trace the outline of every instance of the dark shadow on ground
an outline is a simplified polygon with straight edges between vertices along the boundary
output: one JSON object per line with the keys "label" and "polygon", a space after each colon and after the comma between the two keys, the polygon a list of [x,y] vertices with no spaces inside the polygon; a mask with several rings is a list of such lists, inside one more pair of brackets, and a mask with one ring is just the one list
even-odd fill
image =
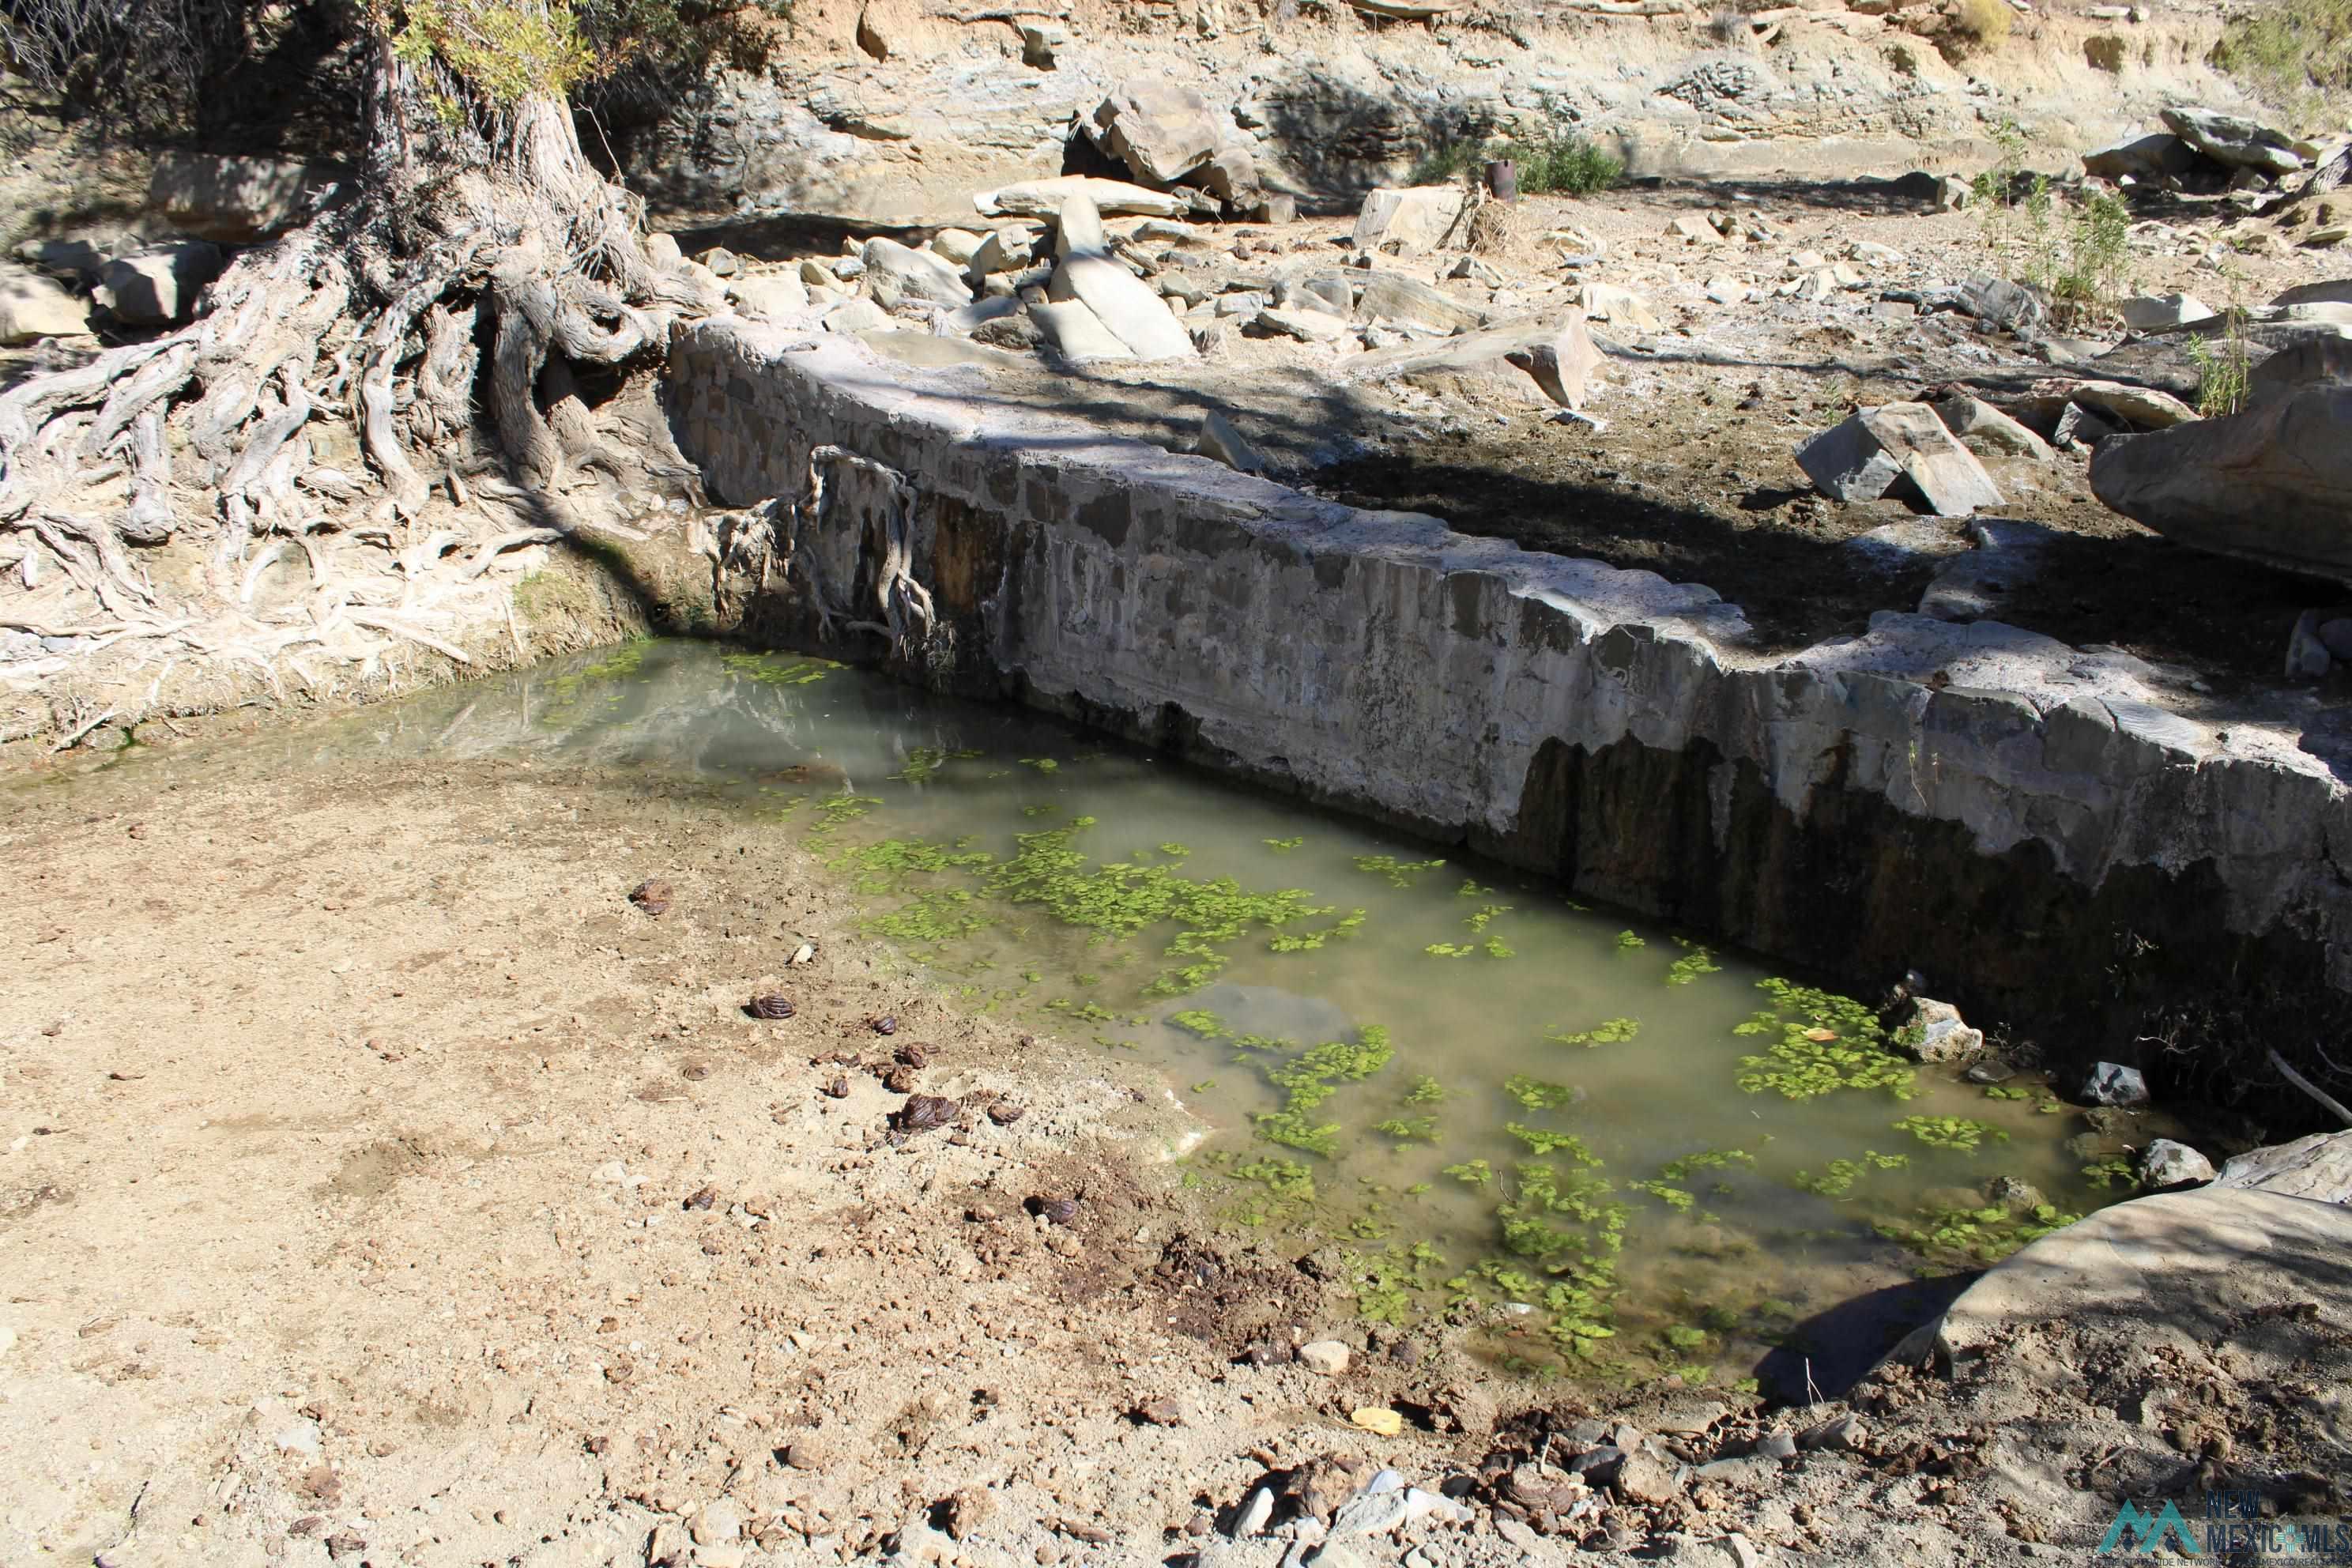
{"label": "dark shadow on ground", "polygon": [[1889,1286],[1843,1301],[1793,1326],[1783,1343],[1769,1352],[1752,1370],[1763,1396],[1772,1403],[1791,1405],[1841,1399],[1908,1333],[1937,1318],[1980,1274],[1966,1273]]}
{"label": "dark shadow on ground", "polygon": [[682,249],[690,257],[715,246],[761,260],[781,260],[795,257],[840,255],[844,240],[884,237],[912,246],[929,239],[940,226],[900,226],[866,220],[819,215],[776,215],[768,216],[719,219],[672,231]]}

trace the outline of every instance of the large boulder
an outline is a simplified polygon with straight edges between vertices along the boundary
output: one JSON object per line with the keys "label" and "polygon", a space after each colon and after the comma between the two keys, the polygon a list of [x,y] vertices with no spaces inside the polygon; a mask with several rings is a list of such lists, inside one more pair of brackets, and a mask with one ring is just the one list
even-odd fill
{"label": "large boulder", "polygon": [[1207,162],[1217,150],[1225,133],[1205,99],[1195,89],[1162,77],[1133,79],[1116,87],[1083,125],[1089,138],[1110,158],[1125,164],[1144,184],[1170,186]]}
{"label": "large boulder", "polygon": [[1841,501],[1872,500],[1884,495],[1900,479],[1908,479],[1938,515],[1965,515],[1979,508],[2001,505],[2000,494],[1976,458],[1948,431],[1933,408],[1923,403],[1892,403],[1863,409],[1805,445],[1796,455],[1799,465],[1823,492]]}
{"label": "large boulder", "polygon": [[1135,357],[1149,360],[1196,357],[1196,352],[1189,332],[1169,309],[1163,299],[1116,260],[1101,254],[1076,253],[1061,261],[1047,286],[1052,302],[1082,301],[1094,315]]}
{"label": "large boulder", "polygon": [[1355,311],[1366,320],[1385,319],[1431,327],[1450,333],[1472,331],[1486,324],[1486,315],[1440,289],[1396,271],[1374,270],[1368,276],[1356,300]]}
{"label": "large boulder", "polygon": [[739,276],[727,283],[727,293],[742,313],[762,317],[782,317],[807,310],[810,300],[808,289],[796,270],[781,270]]}
{"label": "large boulder", "polygon": [[340,171],[299,162],[260,157],[228,157],[190,153],[168,153],[156,161],[149,183],[148,204],[173,231],[225,245],[251,245],[282,233],[304,221],[313,201],[340,177]]}
{"label": "large boulder", "polygon": [[1393,250],[1406,256],[1421,254],[1442,245],[1453,231],[1466,198],[1464,189],[1457,185],[1375,188],[1366,195],[1352,233],[1352,245],[1363,250]]}
{"label": "large boulder", "polygon": [[12,273],[0,277],[0,344],[18,345],[50,337],[73,336],[88,332],[90,301],[72,295],[50,279],[30,273]]}
{"label": "large boulder", "polygon": [[912,299],[953,310],[970,302],[972,293],[962,268],[933,252],[914,249],[886,237],[877,237],[867,240],[861,252],[876,296],[887,307],[898,299]]}
{"label": "large boulder", "polygon": [[91,298],[122,323],[134,326],[176,325],[192,318],[202,289],[219,275],[226,263],[219,247],[205,241],[187,241],[111,260],[102,269]]}
{"label": "large boulder", "polygon": [[2179,137],[2169,132],[2157,132],[2120,142],[2082,155],[2082,162],[2087,174],[2115,180],[2126,177],[2145,181],[2184,174],[2197,165],[2196,150]]}
{"label": "large boulder", "polygon": [[2246,406],[2250,411],[2289,397],[2305,387],[2352,383],[2352,331],[2310,337],[2289,344],[2254,364],[2248,377]]}
{"label": "large boulder", "polygon": [[2190,546],[2352,584],[2352,445],[2342,438],[2352,415],[2352,384],[2325,384],[2300,388],[2233,416],[2193,421],[2145,436],[2112,437],[2097,445],[2088,473],[2094,493],[2110,509]]}
{"label": "large boulder", "polygon": [[2199,152],[2221,163],[2276,174],[2294,172],[2304,166],[2304,158],[2295,152],[2293,137],[2243,118],[2196,108],[2164,109],[2160,117],[2168,129]]}
{"label": "large boulder", "polygon": [[1073,363],[1106,361],[1129,361],[1136,357],[1120,338],[1108,328],[1083,300],[1072,300],[1028,306],[1028,317],[1036,326],[1046,348],[1063,361]]}

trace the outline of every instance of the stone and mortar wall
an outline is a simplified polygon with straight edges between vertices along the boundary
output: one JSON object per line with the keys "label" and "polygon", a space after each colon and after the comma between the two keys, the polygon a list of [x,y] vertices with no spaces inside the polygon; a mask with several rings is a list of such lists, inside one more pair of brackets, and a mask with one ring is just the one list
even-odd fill
{"label": "stone and mortar wall", "polygon": [[[1745,619],[1709,589],[1454,534],[1433,517],[1357,510],[993,397],[976,374],[906,371],[833,336],[720,320],[685,332],[673,348],[669,404],[677,440],[729,505],[801,492],[813,445],[831,442],[896,469],[913,484],[912,566],[939,613],[930,637],[888,658],[908,680],[967,696],[1015,698],[1250,779],[1561,878],[1571,887],[1867,986],[1918,966],[1943,993],[2053,1056],[2140,1060],[2176,1085],[2217,1079],[2271,1039],[2326,1037],[2352,1016],[2352,793],[2290,737],[2239,724],[2229,736],[2166,710],[2128,656],[2089,654],[2011,627],[1880,614],[1865,634],[1773,658],[1745,650]],[[872,477],[830,463],[830,505],[803,532],[793,574],[728,584],[731,624],[753,637],[804,644],[815,635],[812,580],[837,620],[877,620],[887,506]]]}

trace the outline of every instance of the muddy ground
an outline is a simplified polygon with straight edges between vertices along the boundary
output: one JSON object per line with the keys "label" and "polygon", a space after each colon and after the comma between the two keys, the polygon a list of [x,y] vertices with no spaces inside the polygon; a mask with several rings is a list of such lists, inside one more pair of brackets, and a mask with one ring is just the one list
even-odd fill
{"label": "muddy ground", "polygon": [[[2086,1545],[2115,1508],[2111,1493],[2237,1458],[2270,1476],[2329,1466],[2352,1347],[2333,1318],[2262,1329],[2252,1347],[2181,1342],[2143,1324],[2049,1331],[1953,1382],[1901,1373],[1863,1388],[1851,1445],[1687,1470],[1836,1416],[1843,1404],[1770,1411],[1731,1391],[1533,1385],[1465,1359],[1448,1323],[1365,1331],[1340,1286],[1275,1242],[1218,1227],[1166,1163],[1185,1120],[1160,1083],[945,1005],[858,930],[823,867],[698,783],[504,763],[377,765],[331,760],[299,732],[222,739],[22,777],[8,787],[0,855],[17,890],[0,1008],[0,1559],[12,1563],[785,1563],[883,1554],[980,1563],[1277,1562],[1287,1539],[1218,1543],[1255,1486],[1287,1490],[1273,1522],[1292,1536],[1381,1468],[1465,1495],[1465,1512],[1358,1537],[1318,1562],[1563,1563],[1571,1545],[1731,1563],[1733,1544],[1839,1561],[2007,1562]],[[1655,1436],[1646,1478],[1587,1488],[1562,1467],[1626,1425]],[[1310,1372],[1290,1347],[1330,1335],[1353,1352],[1339,1376]],[[900,1134],[909,1090],[956,1101],[945,1126]],[[1874,1318],[1867,1303],[1810,1325],[1826,1353]],[[2050,1365],[2082,1369],[2078,1397],[2049,1409]],[[795,1005],[789,1020],[753,1019],[745,1002],[774,991]],[[1392,1438],[1350,1424],[1366,1408],[1401,1413]],[[660,913],[628,898],[648,878],[671,887]],[[2162,1419],[2140,1415],[2149,1378],[2168,1387]]]}

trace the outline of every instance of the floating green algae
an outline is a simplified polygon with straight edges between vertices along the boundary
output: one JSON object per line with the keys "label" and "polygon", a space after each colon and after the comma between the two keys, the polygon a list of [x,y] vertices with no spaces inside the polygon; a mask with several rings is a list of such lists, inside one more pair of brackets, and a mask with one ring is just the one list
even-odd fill
{"label": "floating green algae", "polygon": [[1748,1093],[1771,1089],[1789,1099],[1802,1100],[1843,1089],[1884,1089],[1899,1100],[1911,1098],[1916,1075],[1907,1063],[1883,1048],[1884,1031],[1870,1008],[1851,998],[1772,977],[1757,984],[1775,1003],[1734,1028],[1735,1035],[1779,1037],[1764,1055],[1742,1057],[1737,1084]]}
{"label": "floating green algae", "polygon": [[1829,1163],[1821,1175],[1817,1176],[1805,1170],[1799,1170],[1790,1180],[1793,1186],[1826,1197],[1836,1198],[1845,1196],[1859,1180],[1871,1171],[1902,1168],[1909,1163],[1908,1156],[1901,1154],[1883,1154],[1875,1151],[1865,1151],[1858,1160],[1836,1159]]}
{"label": "floating green algae", "polygon": [[2010,1134],[1988,1122],[1958,1117],[1914,1115],[1893,1124],[1895,1130],[1909,1132],[1920,1142],[1931,1147],[1975,1152],[1988,1137],[1994,1142],[2008,1142]]}
{"label": "floating green algae", "polygon": [[844,667],[825,660],[795,657],[778,653],[735,650],[721,655],[720,663],[730,672],[765,685],[782,687],[803,687],[821,680]]}
{"label": "floating green algae", "polygon": [[1577,1103],[1584,1098],[1583,1091],[1573,1087],[1538,1079],[1526,1075],[1513,1075],[1504,1085],[1505,1093],[1528,1110],[1561,1109]]}
{"label": "floating green algae", "polygon": [[1384,877],[1394,888],[1408,889],[1414,887],[1423,874],[1441,868],[1445,863],[1441,858],[1414,863],[1401,861],[1391,854],[1354,856],[1354,864],[1359,870]]}
{"label": "floating green algae", "polygon": [[1638,1035],[1641,1026],[1637,1019],[1630,1017],[1609,1018],[1591,1029],[1577,1032],[1554,1032],[1547,1034],[1546,1038],[1555,1044],[1591,1047],[1630,1040]]}
{"label": "floating green algae", "polygon": [[950,762],[975,759],[985,754],[978,749],[954,749],[940,747],[916,747],[908,752],[905,766],[889,776],[896,781],[915,784],[924,783],[938,773]]}

